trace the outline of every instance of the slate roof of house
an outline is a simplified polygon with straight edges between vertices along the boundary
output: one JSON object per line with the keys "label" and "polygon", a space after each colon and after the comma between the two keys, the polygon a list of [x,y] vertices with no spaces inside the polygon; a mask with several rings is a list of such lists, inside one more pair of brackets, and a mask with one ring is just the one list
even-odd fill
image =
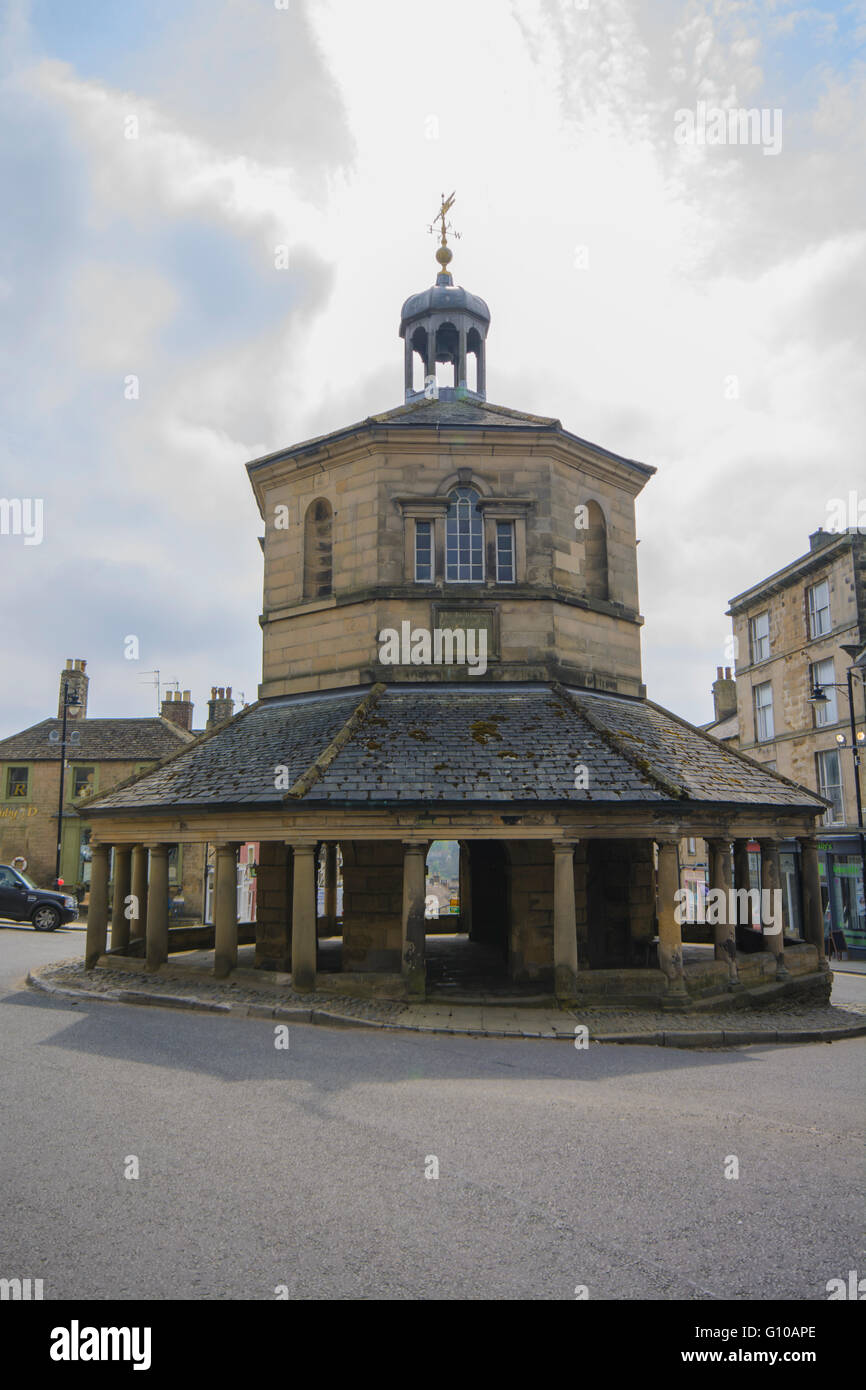
{"label": "slate roof of house", "polygon": [[[74,744],[67,743],[67,757],[68,761],[145,760],[161,760],[193,741],[193,736],[160,716],[145,718],[89,718],[67,722],[67,733],[78,732],[81,738]],[[51,742],[49,736],[52,731],[60,732],[63,722],[57,718],[48,718],[29,728],[0,741],[0,762],[18,758],[25,761],[60,760],[60,742]]]}
{"label": "slate roof of house", "polygon": [[[438,685],[394,685],[280,698],[252,705],[228,723],[160,767],[88,803],[87,812],[199,806],[256,805],[264,808],[319,804],[383,806],[410,803],[713,804],[823,809],[826,803],[815,794],[764,769],[649,701],[571,690],[554,685]],[[586,768],[586,778],[575,774],[578,766]],[[277,788],[277,768],[286,769]]]}
{"label": "slate roof of house", "polygon": [[414,428],[530,429],[551,431],[636,470],[647,478],[656,472],[655,467],[625,457],[564,430],[560,421],[553,417],[541,417],[468,396],[460,398],[453,394],[453,389],[443,391],[438,399],[424,399],[407,403],[324,435],[315,437],[250,461],[246,466],[249,473],[277,458],[300,454],[367,428],[379,426]]}

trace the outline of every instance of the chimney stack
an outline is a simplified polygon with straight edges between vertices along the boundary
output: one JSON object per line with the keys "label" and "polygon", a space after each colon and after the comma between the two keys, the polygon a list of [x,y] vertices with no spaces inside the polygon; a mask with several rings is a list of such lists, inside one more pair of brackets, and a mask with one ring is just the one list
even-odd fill
{"label": "chimney stack", "polygon": [[190,691],[169,691],[163,700],[160,713],[164,719],[187,731],[191,731],[193,724],[193,703],[191,702]]}
{"label": "chimney stack", "polygon": [[208,702],[208,716],[206,728],[210,730],[227,721],[233,717],[234,703],[232,696],[232,688],[212,687],[211,698]]}
{"label": "chimney stack", "polygon": [[72,720],[85,720],[87,712],[87,701],[89,678],[86,674],[86,659],[66,659],[65,668],[61,673],[58,700],[58,718],[63,719],[64,699],[64,685],[71,696],[75,692],[80,704],[67,704],[67,719]]}
{"label": "chimney stack", "polygon": [[724,675],[722,667],[717,667],[717,676],[712,686],[712,691],[714,706],[714,718],[717,723],[737,714],[737,705],[736,682],[732,677],[731,668],[724,668]]}

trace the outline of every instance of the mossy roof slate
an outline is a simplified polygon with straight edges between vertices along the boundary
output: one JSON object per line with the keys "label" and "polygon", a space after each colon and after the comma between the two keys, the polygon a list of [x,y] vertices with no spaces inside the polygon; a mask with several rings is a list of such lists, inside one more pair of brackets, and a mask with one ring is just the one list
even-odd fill
{"label": "mossy roof slate", "polygon": [[816,795],[766,771],[651,702],[544,685],[397,685],[274,699],[249,707],[226,725],[147,774],[89,803],[88,811],[100,812],[198,806],[252,805],[273,809],[281,805],[344,804],[379,806],[412,803],[507,803],[570,804],[699,803],[822,809],[824,804]]}

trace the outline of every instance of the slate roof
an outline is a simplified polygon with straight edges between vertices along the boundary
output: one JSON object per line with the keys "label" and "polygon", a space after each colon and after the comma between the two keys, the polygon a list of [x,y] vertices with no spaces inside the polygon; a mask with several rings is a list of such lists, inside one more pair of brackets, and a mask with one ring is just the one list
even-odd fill
{"label": "slate roof", "polygon": [[[80,733],[80,740],[74,744],[67,743],[67,757],[68,761],[147,760],[161,760],[190,743],[194,737],[161,716],[146,718],[89,718],[67,722],[67,735],[74,730]],[[26,761],[60,760],[60,742],[51,742],[48,735],[53,731],[61,732],[62,722],[59,718],[50,718],[0,741],[0,761],[19,759]]]}
{"label": "slate roof", "polygon": [[[174,807],[252,805],[273,809],[286,805],[357,805],[534,803],[539,804],[706,804],[821,809],[827,804],[817,795],[765,770],[651,702],[564,689],[556,685],[392,685],[275,699],[248,707],[230,722],[158,768],[88,803],[88,812]],[[286,768],[280,788],[275,785],[277,767]]]}
{"label": "slate roof", "polygon": [[323,444],[345,438],[371,427],[440,428],[526,429],[547,430],[590,449],[598,454],[629,466],[648,479],[657,471],[654,467],[623,456],[564,430],[559,419],[533,415],[468,396],[459,399],[452,388],[443,390],[438,399],[423,399],[407,403],[332,432],[303,441],[286,449],[273,452],[250,461],[246,466],[249,474],[278,458],[299,455],[316,449]]}

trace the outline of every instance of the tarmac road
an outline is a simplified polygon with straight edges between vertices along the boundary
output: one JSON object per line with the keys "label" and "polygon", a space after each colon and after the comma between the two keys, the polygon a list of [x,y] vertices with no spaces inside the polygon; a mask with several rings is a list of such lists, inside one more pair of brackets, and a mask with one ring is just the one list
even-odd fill
{"label": "tarmac road", "polygon": [[[864,1041],[703,1051],[593,1045],[583,1052],[563,1042],[444,1037],[293,1025],[287,1051],[275,1049],[273,1023],[100,1003],[71,1005],[30,992],[21,983],[28,966],[81,953],[84,935],[76,929],[45,935],[12,926],[0,931],[0,1078],[1,1277],[43,1278],[46,1299],[272,1299],[283,1284],[292,1298],[569,1299],[584,1284],[591,1299],[826,1299],[826,1281],[866,1267],[860,1240]],[[838,983],[846,990],[866,989],[866,979],[851,975]],[[139,1179],[124,1177],[131,1155],[139,1159]],[[739,1178],[724,1176],[732,1156],[738,1159]]]}

